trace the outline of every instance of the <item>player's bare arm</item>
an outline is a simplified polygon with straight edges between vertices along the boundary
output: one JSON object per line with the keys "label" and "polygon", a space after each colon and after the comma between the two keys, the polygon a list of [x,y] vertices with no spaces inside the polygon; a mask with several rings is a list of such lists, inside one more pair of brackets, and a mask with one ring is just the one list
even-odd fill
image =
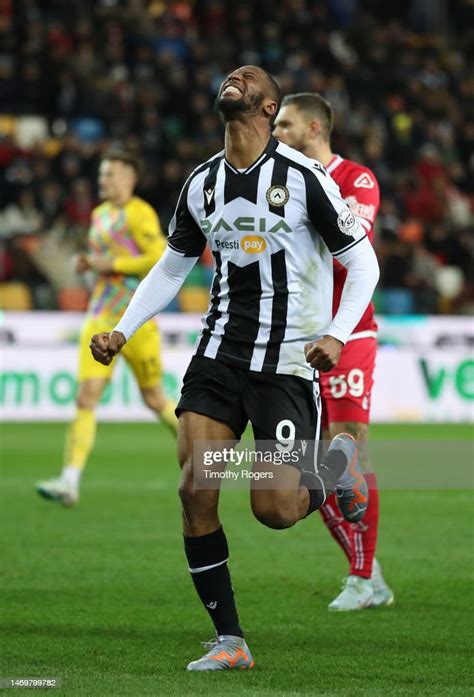
{"label": "player's bare arm", "polygon": [[102,333],[94,335],[91,339],[90,346],[92,354],[95,360],[104,365],[109,365],[113,359],[122,349],[126,342],[125,336],[120,331],[114,331],[110,333]]}

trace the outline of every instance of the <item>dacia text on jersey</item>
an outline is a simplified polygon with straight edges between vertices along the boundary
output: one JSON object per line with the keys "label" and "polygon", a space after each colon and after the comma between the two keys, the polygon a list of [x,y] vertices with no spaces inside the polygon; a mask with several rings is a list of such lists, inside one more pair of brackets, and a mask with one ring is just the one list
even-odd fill
{"label": "dacia text on jersey", "polygon": [[282,231],[285,232],[292,232],[291,228],[282,220],[280,220],[267,230],[267,225],[268,221],[264,218],[259,218],[239,216],[231,223],[227,222],[224,218],[221,218],[213,224],[211,220],[205,219],[200,221],[201,228],[205,234],[221,232],[265,232],[274,233]]}

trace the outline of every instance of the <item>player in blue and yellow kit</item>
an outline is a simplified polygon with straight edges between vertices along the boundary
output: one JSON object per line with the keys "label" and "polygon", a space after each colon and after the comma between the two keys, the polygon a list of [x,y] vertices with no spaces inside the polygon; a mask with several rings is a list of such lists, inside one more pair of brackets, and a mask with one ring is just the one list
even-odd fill
{"label": "player in blue and yellow kit", "polygon": [[[123,151],[115,151],[105,156],[101,163],[99,173],[99,192],[103,203],[93,211],[89,234],[88,253],[78,257],[76,266],[79,273],[91,270],[97,274],[80,340],[77,405],[76,415],[69,428],[66,443],[63,469],[60,478],[37,483],[37,491],[43,496],[69,507],[78,501],[79,494],[79,480],[95,440],[96,422],[95,410],[112,373],[113,365],[103,366],[94,360],[89,349],[90,336],[99,332],[111,331],[122,315],[139,283],[165,251],[166,243],[157,215],[151,206],[133,194],[137,179],[137,166],[133,158]],[[176,432],[177,420],[174,411],[175,404],[166,399],[161,390],[161,372],[159,334],[155,321],[151,320],[144,324],[127,346],[123,354],[134,373],[145,403],[167,424]]]}

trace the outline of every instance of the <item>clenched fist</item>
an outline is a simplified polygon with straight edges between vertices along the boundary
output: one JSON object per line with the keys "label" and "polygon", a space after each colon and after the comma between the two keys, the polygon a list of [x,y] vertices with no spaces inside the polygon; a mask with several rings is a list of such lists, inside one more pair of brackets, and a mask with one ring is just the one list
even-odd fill
{"label": "clenched fist", "polygon": [[344,344],[340,341],[331,336],[327,335],[320,340],[306,344],[304,348],[306,360],[310,365],[313,368],[323,372],[328,372],[337,365]]}
{"label": "clenched fist", "polygon": [[95,360],[104,365],[109,365],[113,359],[120,351],[126,342],[125,336],[120,332],[114,331],[110,333],[101,333],[93,336],[90,343],[90,349]]}
{"label": "clenched fist", "polygon": [[76,257],[75,266],[76,272],[81,273],[91,270],[99,274],[107,275],[113,272],[113,266],[114,260],[111,256],[105,255],[93,255],[81,254]]}
{"label": "clenched fist", "polygon": [[78,273],[84,273],[85,271],[89,270],[88,256],[85,254],[80,254],[76,257],[75,262],[75,271]]}

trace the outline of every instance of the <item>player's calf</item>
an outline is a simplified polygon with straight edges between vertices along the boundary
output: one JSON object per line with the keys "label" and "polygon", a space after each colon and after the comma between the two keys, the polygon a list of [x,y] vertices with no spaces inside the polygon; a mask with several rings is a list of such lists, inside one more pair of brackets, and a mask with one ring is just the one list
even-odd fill
{"label": "player's calf", "polygon": [[[276,465],[265,462],[265,466],[261,465],[254,467],[254,471],[263,470],[268,474],[272,475],[271,479],[266,478],[252,482],[251,497],[252,512],[259,522],[272,529],[285,529],[291,527],[297,522],[306,516],[309,503],[308,492],[300,486],[301,473],[299,469],[288,465]],[[272,488],[267,488],[270,480]]]}
{"label": "player's calf", "polygon": [[285,529],[291,527],[301,519],[296,499],[296,493],[291,492],[286,501],[281,497],[275,498],[270,495],[274,493],[273,491],[267,493],[271,496],[265,497],[261,497],[256,501],[252,497],[252,511],[257,520],[264,525],[273,529]]}
{"label": "player's calf", "polygon": [[219,490],[213,489],[206,489],[200,488],[198,483],[195,481],[191,464],[183,466],[181,479],[178,491],[182,505],[184,522],[185,534],[195,536],[204,535],[216,529],[220,525],[217,512],[218,508]]}
{"label": "player's calf", "polygon": [[368,424],[364,422],[354,422],[348,421],[346,422],[335,422],[330,424],[329,428],[330,438],[334,438],[338,435],[343,434],[348,434],[354,438],[357,442],[359,451],[358,455],[360,467],[364,473],[370,473],[372,470],[368,455]]}

